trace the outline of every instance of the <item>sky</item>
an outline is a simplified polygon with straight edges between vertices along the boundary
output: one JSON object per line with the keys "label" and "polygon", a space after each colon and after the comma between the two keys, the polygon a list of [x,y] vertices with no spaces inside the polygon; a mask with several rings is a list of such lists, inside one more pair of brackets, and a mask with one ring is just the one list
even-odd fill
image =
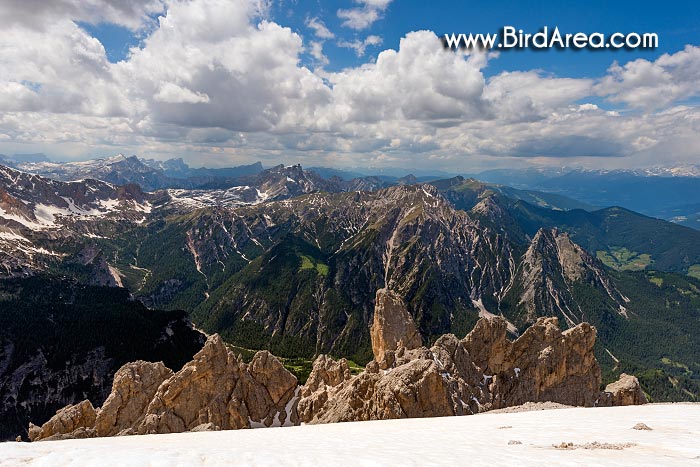
{"label": "sky", "polygon": [[[229,166],[258,161],[347,168],[400,167],[465,172],[501,167],[568,166],[619,168],[700,163],[700,6],[690,1],[644,2],[553,2],[495,1],[484,4],[458,1],[368,0],[53,0],[2,0],[0,14],[4,30],[0,38],[0,154],[43,152],[54,160],[81,160],[123,153],[158,159],[181,157],[193,166]],[[446,33],[494,33],[506,25],[536,33],[543,25],[566,32],[654,32],[660,37],[655,50],[446,51],[438,39]]]}

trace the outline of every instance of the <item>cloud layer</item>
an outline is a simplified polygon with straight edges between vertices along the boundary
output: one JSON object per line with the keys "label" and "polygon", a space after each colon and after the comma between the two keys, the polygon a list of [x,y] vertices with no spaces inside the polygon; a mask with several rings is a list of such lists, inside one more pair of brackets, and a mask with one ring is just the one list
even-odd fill
{"label": "cloud layer", "polygon": [[[305,21],[315,36],[307,39],[289,28],[267,19],[267,2],[248,0],[178,0],[165,5],[158,0],[114,2],[86,0],[48,2],[8,0],[0,7],[0,18],[6,26],[0,38],[0,152],[23,146],[71,156],[128,151],[151,157],[185,156],[191,160],[217,166],[259,158],[271,162],[298,160],[303,163],[347,166],[392,165],[467,170],[475,166],[572,161],[577,163],[639,165],[661,161],[659,154],[671,161],[696,161],[700,138],[700,111],[691,103],[700,93],[700,48],[692,46],[652,62],[640,59],[621,65],[613,62],[606,75],[593,79],[562,78],[539,71],[505,72],[487,79],[482,71],[495,56],[446,51],[432,31],[406,33],[397,50],[387,49],[364,65],[334,73],[322,71],[328,60],[323,53],[323,41],[337,37],[318,17]],[[149,29],[148,37],[121,62],[109,63],[101,43],[75,24],[80,20],[113,22],[134,30]],[[363,31],[386,12],[389,0],[363,0],[337,13],[347,27]],[[362,56],[365,47],[381,42],[380,36],[345,43]],[[320,68],[311,70],[301,64],[304,53],[313,55]],[[36,15],[25,14],[33,7]]]}

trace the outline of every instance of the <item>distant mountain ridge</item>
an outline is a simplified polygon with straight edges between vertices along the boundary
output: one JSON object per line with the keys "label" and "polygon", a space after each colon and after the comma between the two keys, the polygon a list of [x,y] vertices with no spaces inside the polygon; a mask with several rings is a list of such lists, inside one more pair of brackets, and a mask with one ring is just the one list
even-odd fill
{"label": "distant mountain ridge", "polygon": [[7,159],[6,163],[16,169],[62,181],[74,181],[86,179],[95,179],[119,185],[130,184],[139,184],[145,192],[168,188],[194,188],[214,184],[234,186],[236,178],[261,172],[263,168],[261,163],[222,169],[191,168],[181,159],[173,159],[166,161],[142,160],[135,156],[125,156],[121,154],[112,157],[76,162],[52,162],[47,159],[27,160],[17,160]]}
{"label": "distant mountain ridge", "polygon": [[260,161],[252,164],[226,168],[192,168],[180,158],[165,160],[161,161],[150,159],[140,159],[142,163],[154,169],[162,171],[166,176],[176,179],[204,179],[209,178],[213,179],[217,178],[232,179],[247,175],[253,175],[261,172],[265,169]]}
{"label": "distant mountain ridge", "polygon": [[118,185],[137,184],[147,191],[166,187],[170,182],[169,178],[160,171],[150,168],[135,156],[127,157],[120,154],[112,157],[78,162],[21,162],[14,164],[14,167],[22,171],[62,181],[75,181],[87,179],[95,179]]}
{"label": "distant mountain ridge", "polygon": [[505,184],[519,188],[559,194],[587,203],[598,206],[619,206],[651,216],[666,219],[696,229],[700,229],[700,206],[697,201],[700,197],[700,165],[685,165],[680,167],[625,170],[552,169],[535,169],[517,170],[501,169],[482,172],[474,176],[486,182]]}

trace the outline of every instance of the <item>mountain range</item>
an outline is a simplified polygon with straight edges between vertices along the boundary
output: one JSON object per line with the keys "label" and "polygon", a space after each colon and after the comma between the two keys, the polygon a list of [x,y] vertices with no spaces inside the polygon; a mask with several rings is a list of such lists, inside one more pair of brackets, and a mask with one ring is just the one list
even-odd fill
{"label": "mountain range", "polygon": [[700,165],[687,165],[670,168],[653,168],[641,170],[616,170],[564,169],[493,170],[482,172],[474,176],[481,180],[492,183],[502,183],[522,189],[537,190],[564,195],[597,206],[619,206],[651,216],[667,220],[696,229],[700,229],[700,204],[697,200],[700,195]]}
{"label": "mountain range", "polygon": [[[83,314],[90,312],[89,297],[112,290],[125,293],[118,302],[143,314],[148,309],[181,314],[203,331],[220,333],[226,342],[242,351],[268,349],[281,357],[305,362],[322,353],[345,357],[361,365],[371,360],[370,330],[376,290],[386,288],[401,296],[426,344],[448,332],[464,336],[480,317],[503,316],[513,338],[522,333],[541,316],[556,316],[564,329],[588,321],[598,329],[597,355],[608,383],[623,371],[636,374],[651,400],[697,400],[700,388],[700,232],[620,207],[603,208],[562,195],[457,177],[421,182],[415,177],[324,177],[299,165],[281,166],[245,174],[201,175],[210,181],[200,186],[170,185],[172,180],[191,180],[198,175],[174,178],[176,168],[122,156],[58,169],[41,162],[21,164],[22,170],[0,166],[0,281],[7,290],[43,288],[42,296],[55,297],[63,290],[72,290],[64,310],[79,302]],[[25,394],[7,389],[18,369],[35,358],[32,348],[53,356],[52,341],[69,345],[79,337],[67,337],[67,322],[22,353],[7,350],[0,360],[0,392]],[[16,292],[4,292],[9,308],[24,302],[43,320],[56,321],[55,315]],[[3,338],[4,349],[17,348],[25,330],[14,326]],[[129,329],[114,325],[116,340],[127,346],[135,338]],[[164,334],[192,343],[187,327]],[[118,323],[120,312],[102,304],[100,311]],[[146,358],[149,351],[143,341],[129,358]],[[81,399],[77,392],[60,400],[64,405]],[[114,356],[106,374],[125,359]],[[165,331],[154,322],[154,333]]]}
{"label": "mountain range", "polygon": [[[695,201],[700,193],[700,165],[687,164],[671,167],[656,167],[641,169],[600,170],[572,168],[493,169],[474,174],[468,177],[507,191],[509,196],[545,207],[592,210],[603,207],[618,206],[700,230],[700,203]],[[120,185],[135,183],[147,191],[169,188],[190,189],[222,189],[250,185],[250,177],[263,173],[264,169],[260,162],[229,168],[192,168],[181,159],[158,160],[119,155],[112,157],[80,162],[52,162],[43,154],[17,154],[13,156],[0,156],[0,163],[31,173],[65,181],[92,178]],[[330,191],[375,189],[403,183],[431,182],[449,177],[445,172],[417,170],[418,176],[406,175],[406,169],[338,169],[322,167],[314,167],[306,171],[338,186],[329,187]]]}

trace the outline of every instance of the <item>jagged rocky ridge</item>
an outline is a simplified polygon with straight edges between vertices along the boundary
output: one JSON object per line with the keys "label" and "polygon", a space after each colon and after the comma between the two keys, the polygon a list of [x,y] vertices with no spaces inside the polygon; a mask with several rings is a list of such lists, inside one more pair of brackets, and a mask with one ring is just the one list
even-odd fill
{"label": "jagged rocky ridge", "polygon": [[549,316],[554,309],[565,321],[568,327],[587,320],[586,311],[577,303],[570,286],[576,283],[586,283],[593,287],[616,307],[621,315],[626,316],[625,303],[629,301],[615,286],[604,270],[602,264],[570,239],[569,235],[556,229],[541,229],[536,233],[524,255],[514,275],[512,283],[516,285],[517,294],[515,298],[520,314],[516,319],[520,322],[531,322],[539,316]]}
{"label": "jagged rocky ridge", "polygon": [[[98,410],[88,400],[62,409],[41,427],[30,425],[29,436],[32,441],[84,437],[246,428],[398,418],[467,415],[533,401],[550,401],[581,406],[645,403],[637,379],[625,375],[622,381],[600,392],[600,370],[593,354],[596,330],[585,322],[563,332],[559,328],[557,318],[541,318],[515,341],[508,341],[505,319],[484,317],[462,341],[450,334],[443,336],[428,350],[415,339],[415,326],[396,293],[381,289],[377,294],[379,319],[374,321],[372,336],[377,359],[370,362],[361,374],[352,377],[346,359],[336,361],[323,354],[318,357],[306,384],[298,387],[296,378],[268,351],[259,351],[248,365],[228,350],[218,335],[211,336],[193,361],[174,374],[160,363],[135,362],[127,364],[116,373],[111,394]],[[393,336],[397,339],[383,339],[378,336]]]}
{"label": "jagged rocky ridge", "polygon": [[63,263],[80,263],[91,266],[95,276],[100,277],[105,285],[122,285],[116,271],[110,269],[102,253],[96,250],[88,258],[80,259],[75,255],[83,242],[116,235],[127,227],[142,224],[151,212],[152,195],[143,192],[137,184],[118,186],[96,180],[84,180],[72,182],[61,182],[0,166],[0,277],[18,277],[32,275]]}

